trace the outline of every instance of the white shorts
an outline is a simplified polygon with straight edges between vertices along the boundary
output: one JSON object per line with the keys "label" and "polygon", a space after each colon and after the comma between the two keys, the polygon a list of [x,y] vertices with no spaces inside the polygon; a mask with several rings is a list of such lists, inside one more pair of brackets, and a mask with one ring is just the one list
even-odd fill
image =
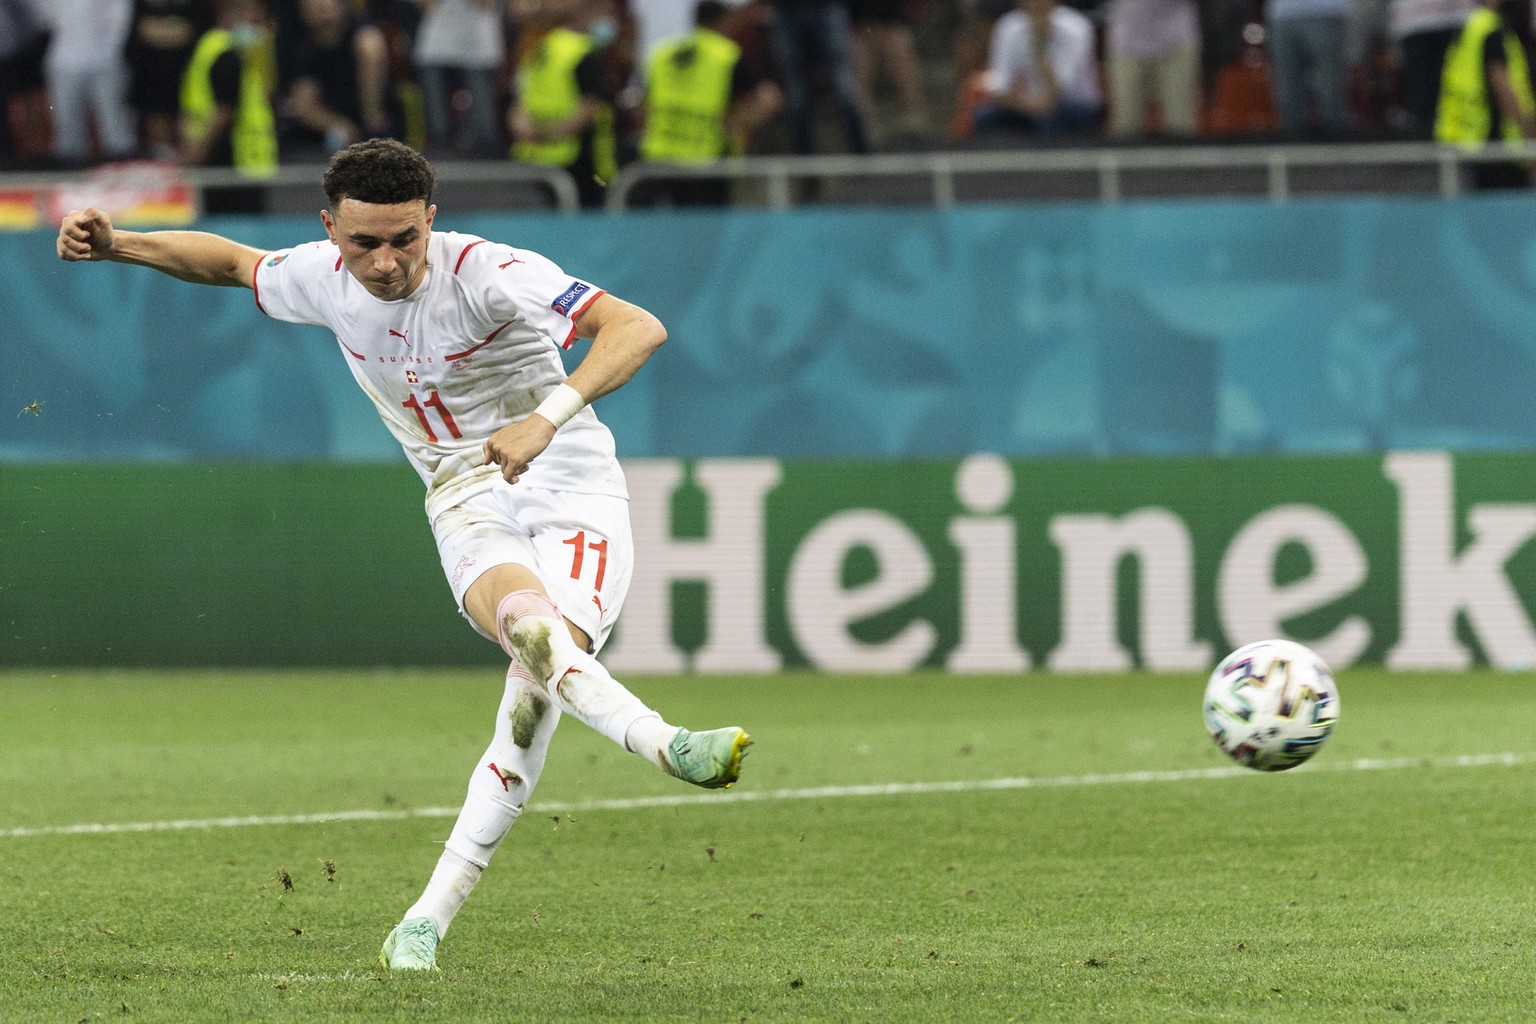
{"label": "white shorts", "polygon": [[[550,491],[519,484],[492,487],[441,513],[432,523],[442,565],[462,615],[466,591],[486,571],[500,564],[516,564],[534,571],[565,618],[583,630],[600,650],[614,625],[630,585],[633,568],[633,546],[626,499],[607,495]],[[476,631],[499,643],[470,619]]]}

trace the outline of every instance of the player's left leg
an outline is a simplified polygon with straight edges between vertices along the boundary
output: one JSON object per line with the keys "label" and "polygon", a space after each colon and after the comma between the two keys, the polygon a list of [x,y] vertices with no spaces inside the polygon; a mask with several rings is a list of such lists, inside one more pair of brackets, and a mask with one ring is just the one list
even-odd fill
{"label": "player's left leg", "polygon": [[503,648],[535,678],[541,680],[552,700],[564,711],[631,752],[636,753],[680,779],[705,788],[726,788],[739,779],[742,758],[751,741],[746,732],[736,726],[696,733],[672,725],[620,683],[585,648],[590,646],[586,632],[566,618],[547,594],[533,586],[518,566],[501,566],[485,574],[474,586],[481,588],[476,600],[465,603],[482,617],[493,602],[496,608],[488,624],[496,626]]}
{"label": "player's left leg", "polygon": [[425,890],[387,939],[380,958],[385,966],[398,970],[435,970],[435,949],[496,850],[521,813],[541,773],[560,712],[541,687],[520,664],[514,663],[508,674],[491,741],[471,776],[466,800]]}

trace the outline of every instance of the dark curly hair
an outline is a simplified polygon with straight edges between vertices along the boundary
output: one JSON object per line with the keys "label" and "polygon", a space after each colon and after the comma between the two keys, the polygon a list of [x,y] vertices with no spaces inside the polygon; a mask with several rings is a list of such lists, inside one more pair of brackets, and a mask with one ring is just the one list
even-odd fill
{"label": "dark curly hair", "polygon": [[385,138],[374,138],[353,144],[337,152],[331,159],[322,182],[332,212],[345,197],[369,204],[390,205],[420,200],[429,205],[436,180],[435,172],[426,159],[414,149],[396,140]]}

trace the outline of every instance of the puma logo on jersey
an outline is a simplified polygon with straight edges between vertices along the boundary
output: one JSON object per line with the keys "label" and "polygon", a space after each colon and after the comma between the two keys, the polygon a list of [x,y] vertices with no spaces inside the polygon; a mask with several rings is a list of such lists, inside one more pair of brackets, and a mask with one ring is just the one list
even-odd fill
{"label": "puma logo on jersey", "polygon": [[523,263],[524,261],[515,257],[505,263],[499,264],[498,269],[505,269],[509,266],[519,263]]}
{"label": "puma logo on jersey", "polygon": [[397,331],[393,329],[389,329],[388,332],[389,336],[400,338],[407,346],[411,345],[407,336],[408,332]]}

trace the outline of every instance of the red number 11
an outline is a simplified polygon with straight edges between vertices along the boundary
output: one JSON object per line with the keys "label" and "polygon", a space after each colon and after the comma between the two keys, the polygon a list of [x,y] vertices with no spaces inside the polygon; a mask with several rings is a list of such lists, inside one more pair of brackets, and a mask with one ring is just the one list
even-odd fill
{"label": "red number 11", "polygon": [[[424,406],[436,410],[453,438],[458,439],[462,436],[452,416],[444,404],[438,391],[432,390]],[[434,443],[439,440],[431,427],[423,406],[413,393],[402,405],[414,411],[429,441]]]}
{"label": "red number 11", "polygon": [[588,542],[585,531],[578,531],[574,536],[564,539],[561,543],[573,546],[573,557],[571,579],[580,579],[584,565],[586,551],[590,548],[599,555],[593,589],[600,591],[604,580],[608,550],[608,543],[606,539]]}

